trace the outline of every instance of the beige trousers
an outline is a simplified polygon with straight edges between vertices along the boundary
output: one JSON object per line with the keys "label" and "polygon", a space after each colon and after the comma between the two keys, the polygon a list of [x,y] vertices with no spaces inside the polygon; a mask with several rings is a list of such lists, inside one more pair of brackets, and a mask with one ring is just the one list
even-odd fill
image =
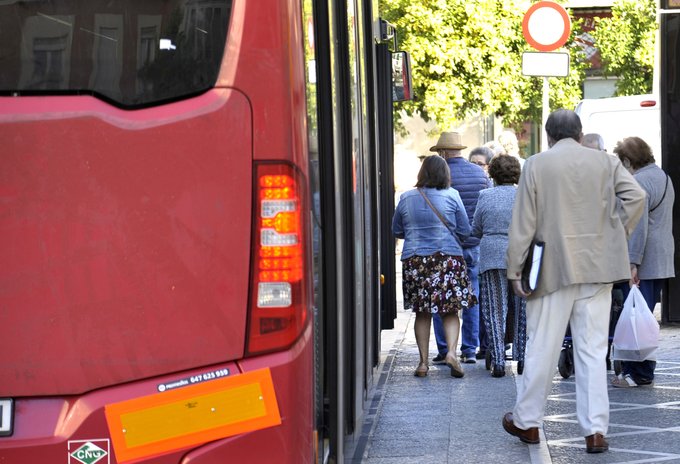
{"label": "beige trousers", "polygon": [[612,284],[576,284],[558,290],[542,297],[528,300],[526,305],[527,323],[527,341],[524,373],[517,377],[517,397],[513,415],[515,425],[523,429],[542,426],[547,398],[550,392],[567,326],[570,325],[573,344],[576,391],[576,402],[577,418],[584,436],[596,433],[606,434],[609,422],[609,403],[606,364]]}

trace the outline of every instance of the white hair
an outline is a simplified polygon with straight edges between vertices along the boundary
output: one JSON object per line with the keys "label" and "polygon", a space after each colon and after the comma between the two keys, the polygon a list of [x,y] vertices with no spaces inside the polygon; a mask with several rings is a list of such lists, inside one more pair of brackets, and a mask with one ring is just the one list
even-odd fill
{"label": "white hair", "polygon": [[604,141],[601,135],[597,133],[588,133],[583,136],[581,143],[584,146],[588,147],[602,151],[605,151]]}
{"label": "white hair", "polygon": [[507,130],[498,135],[498,141],[504,148],[507,154],[515,156],[519,155],[519,147],[518,140],[514,132],[509,130]]}

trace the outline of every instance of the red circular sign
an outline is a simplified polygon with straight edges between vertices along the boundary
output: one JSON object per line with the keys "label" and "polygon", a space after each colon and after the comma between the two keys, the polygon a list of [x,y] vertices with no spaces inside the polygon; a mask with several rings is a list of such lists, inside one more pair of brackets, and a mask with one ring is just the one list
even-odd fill
{"label": "red circular sign", "polygon": [[525,14],[523,19],[522,26],[523,36],[532,47],[540,51],[547,52],[557,49],[564,45],[568,39],[571,31],[571,22],[568,12],[560,5],[551,1],[539,1],[531,6]]}

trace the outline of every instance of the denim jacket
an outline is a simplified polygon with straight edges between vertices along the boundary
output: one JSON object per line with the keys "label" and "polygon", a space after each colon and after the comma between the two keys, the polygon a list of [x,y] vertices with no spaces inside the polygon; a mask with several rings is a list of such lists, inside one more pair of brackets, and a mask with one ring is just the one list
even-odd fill
{"label": "denim jacket", "polygon": [[[447,221],[451,230],[449,231],[417,190],[413,189],[402,194],[393,217],[392,230],[395,236],[405,240],[402,251],[401,260],[409,258],[414,255],[427,256],[440,252],[453,256],[463,256],[463,250],[461,244],[470,235],[471,229],[464,205],[458,192],[452,188],[440,190],[432,188],[424,188],[423,192],[427,195],[430,201]],[[453,237],[452,232],[456,233],[457,239]]]}

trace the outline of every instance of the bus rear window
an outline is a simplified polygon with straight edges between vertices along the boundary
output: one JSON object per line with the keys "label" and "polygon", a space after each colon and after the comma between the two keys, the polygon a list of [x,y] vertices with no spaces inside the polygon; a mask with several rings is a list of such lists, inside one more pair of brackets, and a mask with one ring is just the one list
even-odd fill
{"label": "bus rear window", "polygon": [[17,0],[0,4],[0,93],[6,95],[73,94],[92,94],[123,107],[149,106],[194,95],[209,89],[216,81],[223,55],[233,0]]}

